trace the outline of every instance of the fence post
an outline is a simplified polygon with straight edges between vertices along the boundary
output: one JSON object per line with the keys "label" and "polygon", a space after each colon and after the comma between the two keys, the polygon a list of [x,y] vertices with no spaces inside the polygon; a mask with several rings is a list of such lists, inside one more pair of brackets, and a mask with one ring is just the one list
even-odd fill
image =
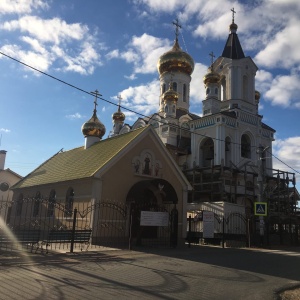
{"label": "fence post", "polygon": [[189,215],[189,220],[188,218],[189,222],[189,226],[188,237],[188,246],[190,249],[191,243],[191,215]]}
{"label": "fence post", "polygon": [[77,212],[77,208],[74,209],[73,223],[71,237],[71,241],[70,252],[73,253],[74,247],[75,230],[76,226],[76,220]]}
{"label": "fence post", "polygon": [[225,246],[225,218],[223,215],[222,226],[222,248],[226,247]]}
{"label": "fence post", "polygon": [[175,248],[177,246],[178,232],[178,211],[175,203],[175,205],[171,212],[171,221],[170,228],[171,226],[170,239],[170,246]]}
{"label": "fence post", "polygon": [[133,210],[131,206],[130,209],[130,221],[129,236],[129,250],[132,250],[132,224],[133,214]]}

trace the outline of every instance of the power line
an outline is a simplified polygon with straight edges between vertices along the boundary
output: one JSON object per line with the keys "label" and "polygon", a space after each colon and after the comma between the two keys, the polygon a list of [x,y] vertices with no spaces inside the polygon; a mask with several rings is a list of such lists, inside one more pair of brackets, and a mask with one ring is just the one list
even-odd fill
{"label": "power line", "polygon": [[[95,95],[93,92],[89,92],[79,87],[69,83],[54,76],[40,70],[23,62],[4,53],[0,51],[0,54],[10,59],[42,74],[68,86],[78,90],[82,92],[95,97]],[[151,119],[152,118],[148,116],[133,110],[133,109],[128,108],[115,103],[109,100],[103,98],[96,95],[97,99],[99,99],[105,102],[115,106],[118,106],[123,109],[141,116],[145,118]],[[225,140],[211,137],[200,133],[195,132],[191,132],[190,129],[183,128],[178,125],[174,124],[168,124],[170,125],[181,130],[186,131],[192,134],[198,135],[204,137],[210,138],[213,140],[219,141],[226,142]],[[300,174],[300,172],[299,172],[291,167],[287,164],[272,154],[272,155],[282,163],[297,173]],[[237,145],[241,145],[240,143],[230,142],[233,144]],[[251,148],[258,148],[255,146],[251,146]],[[157,120],[157,122],[164,123],[161,121]]]}
{"label": "power line", "polygon": [[296,173],[300,174],[300,172],[296,170],[287,164],[283,161],[273,154],[269,152],[268,153],[270,154],[279,161],[286,166],[292,170]]}

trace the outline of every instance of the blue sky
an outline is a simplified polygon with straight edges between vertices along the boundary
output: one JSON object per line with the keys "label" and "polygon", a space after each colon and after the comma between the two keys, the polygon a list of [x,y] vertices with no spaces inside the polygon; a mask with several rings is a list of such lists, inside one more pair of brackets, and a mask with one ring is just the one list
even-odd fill
{"label": "blue sky", "polygon": [[[191,83],[191,112],[201,115],[204,96],[203,77],[210,62],[209,52],[213,51],[218,58],[221,54],[229,33],[228,28],[232,18],[231,7],[236,10],[235,21],[238,25],[238,35],[246,56],[251,56],[259,69],[256,78],[256,89],[261,92],[260,112],[264,117],[263,121],[277,131],[273,149],[274,154],[296,170],[300,172],[300,116],[300,17],[300,2],[296,0],[262,0],[258,1],[196,0],[84,0],[60,1],[48,0],[0,0],[0,51],[72,85],[88,92],[98,89],[105,99],[117,104],[117,96],[122,95],[122,106],[147,115],[158,110],[159,80],[156,66],[159,56],[171,48],[175,36],[172,21],[178,18],[183,27],[179,39],[181,47],[193,57],[196,64]],[[8,151],[5,166],[24,176],[62,148],[66,150],[85,144],[80,126],[92,116],[94,98],[85,93],[23,66],[0,54],[0,119],[1,149]],[[98,117],[105,125],[108,134],[112,128],[112,114],[117,110],[116,106],[99,100]],[[130,125],[138,116],[123,110]],[[288,170],[285,165],[274,159],[274,168]]]}

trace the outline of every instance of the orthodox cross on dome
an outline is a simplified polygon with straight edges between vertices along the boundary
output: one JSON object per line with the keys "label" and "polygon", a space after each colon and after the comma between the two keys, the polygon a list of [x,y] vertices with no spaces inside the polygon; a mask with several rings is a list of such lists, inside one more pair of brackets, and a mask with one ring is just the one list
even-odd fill
{"label": "orthodox cross on dome", "polygon": [[234,23],[234,15],[236,12],[234,9],[234,8],[231,9],[232,13],[232,23]]}
{"label": "orthodox cross on dome", "polygon": [[176,38],[176,40],[178,40],[179,32],[179,28],[183,28],[182,27],[179,23],[178,18],[175,20],[176,22],[173,21],[172,23],[176,28],[175,32]]}
{"label": "orthodox cross on dome", "polygon": [[211,56],[211,69],[213,66],[213,64],[215,56],[213,52],[213,50],[210,54],[209,52],[209,56]]}
{"label": "orthodox cross on dome", "polygon": [[118,95],[117,97],[119,100],[118,107],[118,111],[120,111],[121,100],[123,99],[121,95]]}
{"label": "orthodox cross on dome", "polygon": [[96,113],[96,106],[98,105],[97,101],[99,96],[102,96],[97,89],[95,91],[90,93],[90,94],[95,95],[94,106],[94,110]]}

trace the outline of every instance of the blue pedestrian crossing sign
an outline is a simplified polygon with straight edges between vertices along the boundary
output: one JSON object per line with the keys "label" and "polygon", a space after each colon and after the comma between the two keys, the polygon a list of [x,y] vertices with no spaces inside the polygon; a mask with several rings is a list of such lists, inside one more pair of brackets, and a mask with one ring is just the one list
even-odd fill
{"label": "blue pedestrian crossing sign", "polygon": [[255,202],[254,205],[254,214],[257,216],[267,216],[267,203],[265,202]]}

